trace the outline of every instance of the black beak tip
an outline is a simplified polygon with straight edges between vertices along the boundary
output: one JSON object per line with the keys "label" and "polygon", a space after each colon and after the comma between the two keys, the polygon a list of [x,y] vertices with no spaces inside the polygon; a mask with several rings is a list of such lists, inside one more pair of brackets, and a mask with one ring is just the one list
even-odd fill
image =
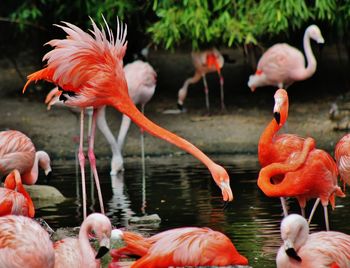
{"label": "black beak tip", "polygon": [[286,254],[290,257],[294,259],[299,262],[303,261],[302,260],[300,256],[299,257],[294,248],[289,248],[287,249],[286,250]]}
{"label": "black beak tip", "polygon": [[109,249],[107,247],[103,246],[101,247],[100,247],[95,257],[95,259],[99,259],[103,257],[108,251],[109,253]]}
{"label": "black beak tip", "polygon": [[274,115],[274,117],[278,125],[280,124],[280,113],[279,112],[275,112]]}
{"label": "black beak tip", "polygon": [[46,182],[49,183],[51,181],[52,177],[52,171],[49,171],[47,175],[46,176]]}
{"label": "black beak tip", "polygon": [[181,111],[183,111],[184,108],[182,104],[177,103],[177,108]]}

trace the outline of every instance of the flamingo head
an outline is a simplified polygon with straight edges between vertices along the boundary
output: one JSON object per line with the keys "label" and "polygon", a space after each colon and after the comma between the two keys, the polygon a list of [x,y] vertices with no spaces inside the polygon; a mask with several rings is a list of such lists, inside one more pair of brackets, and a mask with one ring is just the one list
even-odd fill
{"label": "flamingo head", "polygon": [[44,170],[47,180],[49,181],[51,178],[52,172],[51,165],[51,161],[49,155],[44,151],[38,151],[37,153],[36,151],[37,158],[38,156],[39,166]]}
{"label": "flamingo head", "polygon": [[318,26],[316,25],[312,25],[307,28],[307,31],[310,37],[311,38],[317,42],[319,44],[323,44],[325,42],[320,30]]}
{"label": "flamingo head", "polygon": [[288,105],[289,107],[288,99],[288,95],[286,90],[284,89],[278,89],[274,95],[275,103],[273,111],[276,122],[280,127],[283,126],[287,119],[288,115]]}
{"label": "flamingo head", "polygon": [[226,201],[231,201],[233,200],[233,196],[232,191],[230,185],[230,181],[229,176],[226,170],[222,167],[216,164],[213,165],[215,166],[211,168],[211,173],[215,182],[221,190],[222,192],[223,200]]}

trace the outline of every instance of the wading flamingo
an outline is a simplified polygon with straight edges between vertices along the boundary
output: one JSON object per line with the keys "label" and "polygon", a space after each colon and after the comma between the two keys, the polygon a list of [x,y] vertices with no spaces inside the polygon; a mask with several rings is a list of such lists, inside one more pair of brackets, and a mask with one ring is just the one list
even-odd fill
{"label": "wading flamingo", "polygon": [[327,232],[323,231],[309,234],[309,226],[305,219],[299,215],[295,214],[292,214],[283,219],[281,226],[281,236],[283,243],[278,252],[276,259],[277,268],[309,268],[314,267],[321,268],[350,267],[350,236],[340,232],[330,231]]}
{"label": "wading flamingo", "polygon": [[310,25],[305,32],[303,40],[304,49],[307,61],[307,67],[305,67],[305,62],[304,55],[297,49],[285,43],[276,44],[271,47],[263,54],[258,63],[257,69],[255,74],[249,77],[248,86],[254,92],[256,88],[270,85],[282,88],[286,88],[294,82],[304,80],[312,76],[316,70],[317,63],[312,51],[310,43],[310,38],[320,44],[324,44],[324,39],[318,26],[314,25]]}
{"label": "wading flamingo", "polygon": [[0,188],[0,216],[9,215],[19,215],[28,216],[33,218],[35,213],[34,205],[30,196],[26,191],[22,184],[20,174],[17,170],[13,170],[6,178],[4,184],[5,188]]}
{"label": "wading flamingo", "polygon": [[350,134],[345,134],[339,141],[336,145],[335,150],[335,157],[337,164],[337,165],[341,180],[343,181],[344,189],[345,191],[345,186],[346,184],[350,185]]}
{"label": "wading flamingo", "polygon": [[48,233],[35,221],[25,216],[10,215],[6,216],[0,217],[0,267],[7,268],[39,268],[37,267],[53,268],[55,261],[55,253]]}
{"label": "wading flamingo", "polygon": [[[99,259],[105,255],[109,251],[110,243],[110,239],[112,228],[110,220],[105,215],[98,213],[92,213],[82,223],[79,233],[79,238],[71,238],[69,237],[54,243],[55,257],[55,268],[65,268],[69,267],[84,268],[94,268],[101,267]],[[97,254],[90,244],[89,239],[89,235],[94,235],[97,239],[99,243],[99,250]]]}
{"label": "wading flamingo", "polygon": [[175,145],[193,155],[208,167],[217,185],[221,188],[224,201],[231,201],[233,197],[229,182],[229,177],[225,169],[215,163],[196,147],[184,139],[158,126],[143,115],[136,107],[130,98],[123,70],[123,64],[122,60],[126,50],[126,31],[118,22],[116,40],[106,22],[106,30],[100,30],[93,21],[92,35],[69,23],[58,26],[66,32],[68,38],[60,40],[56,39],[47,43],[55,48],[44,56],[43,60],[47,60],[47,66],[43,69],[29,75],[27,83],[24,87],[23,92],[31,82],[42,79],[57,84],[63,92],[60,97],[68,105],[81,107],[81,122],[79,154],[79,160],[81,168],[83,193],[83,214],[86,218],[86,198],[84,165],[85,161],[83,150],[83,139],[84,107],[94,106],[91,135],[89,139],[88,155],[95,179],[102,213],[104,212],[101,192],[96,167],[96,162],[93,150],[97,112],[104,105],[109,105],[126,115],[140,127],[151,134]]}
{"label": "wading flamingo", "polygon": [[[152,97],[154,93],[156,85],[156,73],[150,64],[139,60],[137,60],[124,66],[125,77],[127,82],[129,95],[136,106],[140,104],[142,113],[144,113],[144,107]],[[99,110],[96,121],[98,127],[111,147],[112,152],[111,167],[110,175],[116,175],[119,171],[123,170],[123,158],[121,152],[124,146],[125,139],[131,122],[130,118],[123,114],[117,141],[115,139],[107,123],[105,113],[105,106]],[[75,108],[65,105],[63,101],[59,100],[59,97],[63,91],[59,91],[58,87],[54,87],[47,95],[45,102],[48,106],[49,111],[53,105],[66,107],[70,107],[72,112],[76,114],[80,113],[79,109],[75,107]],[[144,150],[143,131],[141,131],[141,148],[142,162],[144,167]],[[88,110],[90,111],[92,116],[92,107]],[[89,133],[91,128],[91,124],[89,124]]]}
{"label": "wading flamingo", "polygon": [[[195,267],[200,266],[218,266],[241,265],[248,265],[248,261],[244,256],[240,255],[233,244],[227,236],[221,233],[207,228],[185,227],[172,229],[146,238],[136,233],[119,231],[121,237],[125,243],[125,247],[110,251],[116,262],[122,254],[136,255],[141,256],[131,267],[133,268],[150,267],[174,267],[191,266]],[[113,264],[108,267],[113,267]]]}
{"label": "wading flamingo", "polygon": [[215,48],[207,50],[198,52],[191,52],[192,60],[195,70],[195,74],[191,77],[186,79],[183,85],[178,92],[178,107],[182,112],[185,99],[186,98],[189,85],[196,83],[202,78],[203,79],[205,96],[206,100],[206,107],[209,113],[210,108],[209,101],[209,90],[206,79],[206,74],[212,72],[217,72],[220,78],[221,109],[225,111],[224,96],[224,80],[222,75],[221,70],[224,64],[224,59],[220,52]]}
{"label": "wading flamingo", "polygon": [[51,174],[50,158],[48,154],[44,151],[36,151],[34,145],[29,137],[19,131],[12,130],[0,131],[0,175],[7,175],[15,169],[17,169],[21,175],[22,182],[28,185],[32,185],[36,183],[39,174],[38,167],[39,165],[45,172],[45,174],[49,179]]}

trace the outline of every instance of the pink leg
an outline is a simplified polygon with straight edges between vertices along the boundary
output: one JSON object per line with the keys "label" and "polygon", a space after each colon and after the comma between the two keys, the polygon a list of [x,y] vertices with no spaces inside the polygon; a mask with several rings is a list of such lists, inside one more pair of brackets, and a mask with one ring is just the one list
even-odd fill
{"label": "pink leg", "polygon": [[82,107],[81,111],[80,122],[80,139],[78,155],[79,162],[81,171],[82,182],[82,186],[83,206],[83,215],[84,219],[86,218],[87,214],[86,192],[85,175],[85,158],[83,150],[83,146],[84,128],[84,110]]}
{"label": "pink leg", "polygon": [[206,102],[206,107],[208,112],[210,111],[209,96],[209,91],[207,83],[205,74],[203,74],[202,77],[204,85],[205,96],[206,100],[205,98]]}
{"label": "pink leg", "polygon": [[96,122],[98,109],[94,108],[92,120],[91,129],[91,136],[89,136],[89,142],[88,155],[91,168],[92,169],[96,185],[100,205],[101,213],[105,214],[104,210],[104,207],[102,195],[100,186],[99,179],[96,167],[96,159],[94,153],[94,141],[96,126]]}
{"label": "pink leg", "polygon": [[223,112],[226,108],[225,109],[224,98],[224,80],[222,75],[220,74],[219,73],[220,81],[220,86],[221,102],[221,109]]}

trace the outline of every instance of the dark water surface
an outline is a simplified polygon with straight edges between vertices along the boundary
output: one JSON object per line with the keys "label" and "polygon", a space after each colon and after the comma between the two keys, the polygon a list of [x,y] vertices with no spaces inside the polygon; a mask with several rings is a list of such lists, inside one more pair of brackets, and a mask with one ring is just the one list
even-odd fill
{"label": "dark water surface", "polygon": [[[275,267],[274,259],[281,243],[279,231],[279,227],[282,215],[279,199],[275,198],[268,198],[258,189],[256,182],[259,166],[256,156],[239,155],[241,156],[213,156],[215,161],[227,168],[231,178],[231,185],[234,195],[234,200],[224,209],[220,191],[213,181],[207,168],[191,156],[161,157],[154,157],[146,159],[145,183],[143,183],[141,165],[138,159],[126,159],[124,176],[113,177],[109,175],[109,161],[98,162],[98,167],[107,216],[111,219],[113,225],[120,227],[127,226],[129,217],[156,213],[163,219],[159,226],[145,226],[139,228],[152,234],[170,228],[186,226],[206,226],[224,233],[229,236],[240,253],[248,258],[251,266],[256,267]],[[54,228],[76,226],[80,225],[82,218],[80,183],[80,177],[76,175],[75,161],[66,161],[53,164],[54,177],[51,184],[60,190],[69,200],[59,204],[46,204],[37,210],[37,216],[42,217]],[[350,217],[346,208],[350,205],[349,197],[343,199],[337,198],[337,208],[333,211],[329,210],[331,229],[350,234]],[[89,173],[88,171],[88,212],[100,210],[96,193],[91,188]],[[320,206],[311,225],[312,231],[324,230],[323,212]],[[291,212],[299,213],[299,209],[293,198],[289,202]]]}

